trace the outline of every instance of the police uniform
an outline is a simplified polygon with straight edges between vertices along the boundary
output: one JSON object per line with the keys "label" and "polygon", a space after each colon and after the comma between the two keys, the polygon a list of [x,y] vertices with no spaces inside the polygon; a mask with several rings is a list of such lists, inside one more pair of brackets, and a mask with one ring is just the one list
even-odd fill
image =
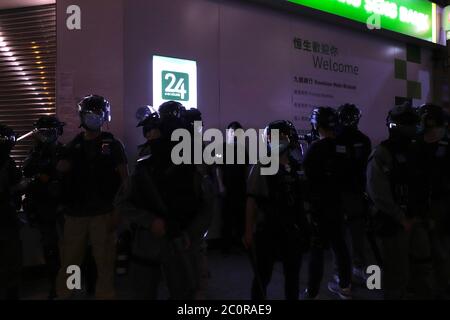
{"label": "police uniform", "polygon": [[420,186],[423,179],[417,160],[417,154],[412,143],[396,142],[393,138],[383,142],[374,151],[370,158],[367,173],[367,190],[378,212],[376,218],[377,231],[381,239],[383,262],[383,287],[385,299],[405,299],[410,285],[414,287],[416,297],[427,297],[430,293],[426,284],[430,275],[430,271],[426,264],[430,257],[430,243],[421,223],[416,223],[411,232],[406,232],[402,224],[405,219],[421,219],[424,208],[424,203]]}
{"label": "police uniform", "polygon": [[[193,165],[184,165],[176,166],[172,164],[167,147],[164,143],[152,143],[152,154],[139,159],[128,185],[120,191],[116,199],[116,206],[127,220],[133,232],[131,275],[136,299],[148,299],[153,300],[158,298],[158,290],[162,275],[164,273],[171,299],[179,300],[194,299],[201,288],[204,270],[198,265],[202,255],[202,247],[203,239],[211,220],[211,211],[206,205],[209,200],[204,197],[212,187],[209,183],[209,178],[201,174],[197,167]],[[161,238],[156,238],[151,231],[151,225],[157,217],[164,220],[166,227],[166,234]],[[186,246],[189,241],[190,245]]]}
{"label": "police uniform", "polygon": [[[435,297],[441,298],[445,296],[445,291],[447,287],[449,279],[449,262],[450,248],[449,244],[450,234],[450,170],[448,166],[450,162],[450,149],[449,140],[445,138],[434,143],[427,143],[421,138],[414,144],[417,149],[418,158],[424,179],[421,182],[423,200],[426,206],[422,217],[422,221],[426,226],[427,235],[430,239],[431,245],[427,254],[431,256],[433,265],[433,282],[428,285],[433,285],[434,289],[433,293]],[[430,261],[424,261],[421,263],[426,263]]]}
{"label": "police uniform", "polygon": [[[246,192],[246,187],[248,172],[248,166],[245,164],[237,164],[238,148],[237,144],[230,144],[226,143],[224,146],[224,164],[220,166],[222,173],[223,182],[225,189],[225,196],[223,200],[223,220],[222,237],[224,240],[224,250],[230,249],[233,243],[233,240],[238,239],[239,243],[243,234],[245,222]],[[229,152],[234,154],[234,160],[233,164],[226,164],[226,156]],[[248,163],[248,157],[246,153],[245,158],[245,163]]]}
{"label": "police uniform", "polygon": [[353,266],[363,271],[366,265],[365,244],[365,231],[366,201],[364,196],[366,185],[366,171],[368,159],[371,153],[371,142],[368,137],[356,128],[345,127],[336,138],[336,151],[338,155],[340,169],[342,173],[343,179],[341,186],[342,201],[343,211],[346,217],[346,221],[350,232],[351,238]]}
{"label": "police uniform", "polygon": [[24,177],[33,179],[27,190],[24,204],[24,208],[33,225],[35,222],[41,234],[41,241],[49,279],[51,284],[50,295],[54,295],[56,276],[60,267],[59,242],[59,232],[62,222],[58,214],[58,209],[60,198],[60,186],[57,175],[56,168],[58,157],[63,146],[58,143],[53,144],[37,144],[25,161],[23,168]]}
{"label": "police uniform", "polygon": [[256,270],[257,274],[252,285],[252,300],[261,300],[265,298],[267,287],[271,280],[274,265],[278,260],[283,263],[285,282],[285,295],[287,300],[299,300],[299,276],[302,260],[302,254],[307,250],[309,243],[309,226],[303,208],[302,189],[300,177],[300,166],[291,158],[288,165],[281,165],[277,174],[272,176],[261,176],[261,165],[255,165],[251,168],[247,184],[247,196],[255,199],[260,215],[256,227],[255,240]]}
{"label": "police uniform", "polygon": [[324,260],[324,253],[325,249],[331,246],[336,260],[340,288],[349,288],[351,283],[351,264],[350,255],[346,243],[344,233],[344,217],[341,200],[340,193],[344,179],[340,174],[338,156],[336,140],[332,138],[324,138],[313,143],[306,154],[304,162],[305,174],[308,182],[309,195],[311,206],[311,216],[313,227],[313,238],[309,265],[308,292],[311,297],[315,297],[319,293],[321,281],[323,276]]}
{"label": "police uniform", "polygon": [[75,265],[81,266],[89,239],[91,243],[98,273],[96,288],[96,298],[114,298],[114,276],[115,242],[114,235],[111,229],[114,196],[120,187],[121,181],[117,168],[122,165],[126,165],[127,161],[122,144],[110,133],[102,132],[98,137],[92,140],[86,140],[83,133],[79,134],[74,140],[67,145],[63,157],[71,166],[70,170],[62,179],[63,196],[62,200],[66,207],[64,231],[62,246],[62,265],[58,277],[57,293],[60,298],[68,297],[71,292],[67,289],[66,282],[67,275],[66,271],[68,266]]}

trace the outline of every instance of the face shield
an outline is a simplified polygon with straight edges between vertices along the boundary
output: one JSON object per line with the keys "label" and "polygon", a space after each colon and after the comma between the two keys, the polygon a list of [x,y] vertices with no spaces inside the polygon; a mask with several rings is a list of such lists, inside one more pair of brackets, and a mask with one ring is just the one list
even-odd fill
{"label": "face shield", "polygon": [[58,138],[58,129],[56,128],[39,128],[36,134],[37,139],[42,143],[47,144],[51,144],[56,142]]}

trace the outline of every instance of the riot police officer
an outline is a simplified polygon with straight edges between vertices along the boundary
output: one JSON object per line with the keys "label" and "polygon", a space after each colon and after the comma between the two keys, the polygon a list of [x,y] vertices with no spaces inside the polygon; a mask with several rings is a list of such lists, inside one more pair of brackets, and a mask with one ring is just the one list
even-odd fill
{"label": "riot police officer", "polygon": [[389,113],[387,119],[387,126],[389,130],[389,138],[380,144],[374,151],[369,160],[367,175],[367,191],[377,210],[376,220],[377,232],[381,239],[381,248],[383,259],[383,273],[382,284],[385,299],[406,299],[408,286],[414,283],[409,281],[411,267],[409,258],[412,242],[411,238],[413,226],[423,206],[420,202],[421,194],[417,187],[420,183],[420,177],[412,141],[417,137],[418,115],[409,103],[393,108]]}
{"label": "riot police officer", "polygon": [[[411,254],[412,258],[420,254],[422,259],[418,261],[412,261],[413,265],[419,265],[415,268],[429,269],[432,261],[434,278],[425,279],[425,288],[420,289],[429,293],[433,287],[433,296],[437,298],[444,298],[449,278],[449,259],[450,249],[448,243],[448,238],[450,234],[450,202],[449,198],[450,190],[450,169],[448,165],[450,160],[450,148],[447,133],[448,120],[444,111],[439,105],[425,104],[418,108],[419,122],[419,136],[416,143],[417,156],[424,180],[420,183],[426,207],[422,215],[420,216],[424,239],[422,242],[426,243],[431,239],[430,246],[425,248],[425,253],[416,252]],[[423,259],[431,257],[433,261]]]}
{"label": "riot police officer", "polygon": [[[160,118],[158,113],[154,112],[155,113],[149,113],[139,119],[138,127],[142,127],[142,131],[143,135],[146,140],[146,142],[138,147],[139,153],[139,158],[141,158],[151,154],[151,145],[152,141],[160,138],[161,134],[160,130],[153,130],[155,125],[160,122]],[[146,107],[143,107],[144,110],[150,110]]]}
{"label": "riot police officer", "polygon": [[24,163],[23,168],[24,177],[32,180],[25,193],[24,209],[32,223],[36,224],[41,234],[41,241],[47,270],[47,274],[50,284],[49,299],[55,298],[55,284],[57,273],[60,267],[59,246],[59,238],[58,225],[62,222],[58,214],[58,208],[60,199],[60,186],[56,168],[58,158],[62,149],[62,144],[58,142],[58,138],[63,134],[63,128],[65,124],[61,122],[54,116],[43,116],[34,124],[36,143]]}
{"label": "riot police officer", "polygon": [[219,165],[219,173],[220,181],[223,185],[222,196],[222,218],[223,222],[222,229],[222,252],[227,255],[235,245],[242,245],[241,241],[244,229],[246,197],[246,190],[248,170],[248,154],[244,155],[244,163],[238,163],[240,143],[238,138],[239,130],[243,130],[242,125],[236,121],[232,121],[227,127],[227,131],[226,141],[224,144],[224,150],[223,159],[227,159],[228,154],[234,154],[233,163],[227,163],[224,161],[223,165]]}
{"label": "riot police officer", "polygon": [[[291,148],[296,145],[298,138],[297,133],[292,130],[291,124],[286,121],[276,121],[268,125],[265,135],[272,157],[276,153],[279,157],[279,170],[274,176],[265,176],[261,174],[262,165],[258,164],[251,167],[247,186],[247,198],[246,221],[244,240],[244,244],[249,251],[255,274],[252,286],[252,300],[265,300],[267,288],[271,280],[274,265],[279,259],[283,263],[285,282],[285,295],[287,300],[299,300],[299,275],[302,259],[302,254],[307,250],[309,242],[309,232],[308,223],[303,208],[302,188],[299,173],[301,169],[299,164],[290,155]],[[279,131],[279,140],[274,138],[275,129]]]}
{"label": "riot police officer", "polygon": [[146,133],[151,153],[138,160],[127,188],[123,188],[117,196],[116,205],[135,231],[132,249],[132,273],[135,297],[139,299],[157,299],[158,288],[164,273],[171,299],[195,299],[201,285],[201,271],[198,264],[203,240],[211,219],[211,210],[205,210],[204,190],[208,189],[208,177],[202,176],[196,166],[191,164],[175,165],[171,159],[172,144],[171,139],[172,132],[177,129],[186,129],[186,123],[181,117],[181,105],[176,102],[169,102],[162,105],[159,110],[160,116],[152,115],[141,123]]}
{"label": "riot police officer", "polygon": [[21,177],[21,172],[17,167],[14,160],[11,158],[10,153],[16,142],[16,136],[12,129],[0,123],[0,300],[14,300],[19,299],[19,290],[20,276],[22,264],[22,250],[20,238],[19,223],[16,213],[20,206],[20,196],[16,191],[16,186],[20,183]]}
{"label": "riot police officer", "polygon": [[367,206],[365,197],[366,175],[367,162],[371,152],[371,142],[369,138],[357,128],[362,115],[360,110],[354,104],[344,104],[338,108],[339,129],[336,139],[336,151],[338,154],[340,169],[344,178],[341,185],[342,204],[348,228],[350,232],[351,240],[353,267],[353,275],[361,280],[365,280],[366,276],[365,269],[366,265],[365,246],[365,224],[367,212]]}
{"label": "riot police officer", "polygon": [[338,282],[329,282],[328,287],[330,291],[339,295],[340,299],[351,299],[351,262],[344,234],[344,218],[340,194],[343,179],[339,165],[338,151],[336,139],[336,131],[338,124],[338,116],[336,111],[329,107],[318,107],[313,110],[311,117],[311,123],[314,132],[317,132],[320,139],[312,143],[305,157],[304,166],[309,192],[309,200],[311,207],[311,217],[313,233],[312,247],[310,253],[308,286],[304,294],[304,299],[313,299],[318,295],[323,274],[324,262],[324,250],[331,246],[336,260],[338,275]]}
{"label": "riot police officer", "polygon": [[61,175],[64,195],[62,200],[66,208],[65,215],[64,235],[62,245],[62,262],[57,281],[57,292],[59,299],[68,298],[71,294],[66,285],[67,267],[72,265],[81,266],[89,239],[98,272],[96,287],[96,299],[110,299],[115,297],[114,282],[114,272],[115,250],[114,228],[117,223],[117,215],[113,206],[113,200],[121,184],[127,180],[128,176],[127,160],[122,143],[110,133],[102,131],[103,125],[111,121],[111,115],[110,104],[104,97],[96,95],[89,95],[82,99],[78,105],[81,127],[85,130],[79,134],[66,146],[64,154],[57,167]]}

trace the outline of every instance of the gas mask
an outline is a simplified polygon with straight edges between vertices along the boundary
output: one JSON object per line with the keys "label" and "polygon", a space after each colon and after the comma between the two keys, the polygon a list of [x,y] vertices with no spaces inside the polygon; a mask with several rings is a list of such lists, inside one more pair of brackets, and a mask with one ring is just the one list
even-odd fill
{"label": "gas mask", "polygon": [[393,136],[399,139],[406,140],[411,140],[417,136],[418,132],[418,127],[415,125],[407,124],[409,125],[398,125],[392,122],[389,126],[391,132]]}
{"label": "gas mask", "polygon": [[42,143],[47,144],[51,144],[56,142],[58,138],[58,133],[56,128],[42,128],[38,130],[36,136],[38,140]]}
{"label": "gas mask", "polygon": [[82,126],[86,129],[92,131],[100,131],[100,130],[104,123],[104,115],[102,114],[97,114],[93,112],[86,112],[82,113],[81,118]]}

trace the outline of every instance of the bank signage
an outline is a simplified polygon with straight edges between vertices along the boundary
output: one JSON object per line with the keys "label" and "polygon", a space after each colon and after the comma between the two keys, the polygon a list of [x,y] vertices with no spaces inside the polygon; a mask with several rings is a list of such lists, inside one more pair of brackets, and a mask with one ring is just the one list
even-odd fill
{"label": "bank signage", "polygon": [[363,23],[368,24],[372,30],[372,24],[377,28],[384,29],[403,34],[424,40],[436,43],[437,39],[436,4],[430,2],[425,0],[319,0],[285,0],[289,2],[308,7]]}
{"label": "bank signage", "polygon": [[167,101],[171,100],[180,102],[188,109],[197,108],[197,64],[195,61],[158,56],[153,56],[153,105],[158,106]]}

